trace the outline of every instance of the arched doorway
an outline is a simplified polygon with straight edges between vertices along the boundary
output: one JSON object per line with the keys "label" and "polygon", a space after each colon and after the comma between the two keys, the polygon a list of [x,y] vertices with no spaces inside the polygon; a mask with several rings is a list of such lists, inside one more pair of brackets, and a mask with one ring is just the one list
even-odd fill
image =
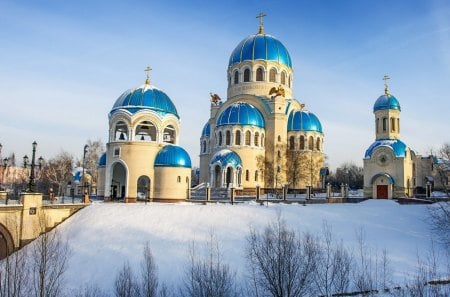
{"label": "arched doorway", "polygon": [[147,176],[140,176],[137,181],[137,199],[148,200],[150,197],[150,178]]}
{"label": "arched doorway", "polygon": [[233,183],[233,168],[231,167],[227,167],[226,172],[226,187],[229,188],[230,184]]}
{"label": "arched doorway", "polygon": [[219,188],[217,187],[221,187],[221,167],[218,165],[217,164],[214,168],[214,187]]}
{"label": "arched doorway", "polygon": [[9,231],[1,224],[0,225],[0,260],[4,259],[5,258],[14,251],[14,246],[12,237]]}
{"label": "arched doorway", "polygon": [[115,163],[112,167],[111,193],[111,198],[114,199],[121,199],[125,198],[127,186],[126,183],[126,179],[127,173],[126,169],[123,164],[119,163]]}

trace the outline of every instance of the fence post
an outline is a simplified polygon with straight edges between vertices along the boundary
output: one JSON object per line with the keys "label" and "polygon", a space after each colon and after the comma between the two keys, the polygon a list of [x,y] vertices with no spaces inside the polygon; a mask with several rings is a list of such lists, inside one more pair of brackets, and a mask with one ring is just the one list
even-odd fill
{"label": "fence post", "polygon": [[307,198],[306,196],[307,200],[309,200],[311,199],[311,190],[312,186],[307,186]]}
{"label": "fence post", "polygon": [[427,180],[426,187],[426,197],[429,198],[431,197],[431,183],[428,181]]}
{"label": "fence post", "polygon": [[341,197],[344,198],[345,198],[345,186],[342,182],[341,184]]}
{"label": "fence post", "polygon": [[207,183],[206,186],[206,201],[209,202],[211,201],[211,196],[210,198],[211,193],[211,189],[209,183]]}
{"label": "fence post", "polygon": [[287,195],[288,189],[288,185],[284,185],[283,188],[283,200],[286,201],[287,201]]}
{"label": "fence post", "polygon": [[260,187],[258,183],[256,186],[256,202],[259,202],[260,198]]}
{"label": "fence post", "polygon": [[327,198],[331,198],[331,184],[329,183],[327,183],[326,190],[326,196]]}
{"label": "fence post", "polygon": [[234,186],[231,186],[230,190],[230,194],[231,204],[233,205],[235,201],[235,190]]}

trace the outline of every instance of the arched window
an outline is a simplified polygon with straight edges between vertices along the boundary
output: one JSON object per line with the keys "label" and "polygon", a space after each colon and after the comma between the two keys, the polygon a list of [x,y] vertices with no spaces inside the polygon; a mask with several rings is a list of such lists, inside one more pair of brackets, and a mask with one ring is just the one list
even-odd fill
{"label": "arched window", "polygon": [[376,133],[380,132],[379,131],[379,118],[377,118],[376,121]]}
{"label": "arched window", "polygon": [[115,125],[115,129],[114,140],[119,141],[124,141],[128,140],[128,127],[126,123],[122,121],[120,121]]}
{"label": "arched window", "polygon": [[239,130],[238,129],[235,133],[235,145],[241,145],[241,131]]}
{"label": "arched window", "polygon": [[281,137],[282,136],[278,135],[278,142],[281,142]]}
{"label": "arched window", "polygon": [[163,135],[163,140],[164,142],[174,144],[176,139],[175,129],[172,125],[168,125],[164,130]]}
{"label": "arched window", "polygon": [[383,118],[383,127],[382,128],[383,132],[386,132],[387,128],[387,118]]}
{"label": "arched window", "polygon": [[220,130],[218,133],[218,146],[222,146],[222,133]]}
{"label": "arched window", "polygon": [[294,136],[290,136],[289,141],[289,148],[290,150],[294,150],[295,148],[295,140]]}
{"label": "arched window", "polygon": [[396,123],[395,122],[395,118],[391,117],[391,132],[395,132],[396,129],[395,128]]}
{"label": "arched window", "polygon": [[257,183],[258,179],[258,172],[256,169],[255,173],[255,177],[254,179]]}
{"label": "arched window", "polygon": [[262,133],[261,138],[261,147],[265,147],[265,137],[264,133]]}
{"label": "arched window", "polygon": [[206,153],[207,149],[207,147],[206,140],[203,140],[202,145],[202,153]]}
{"label": "arched window", "polygon": [[256,70],[256,81],[262,81],[264,80],[263,73],[263,69],[264,68],[260,67]]}
{"label": "arched window", "polygon": [[257,131],[254,136],[254,144],[255,146],[259,146],[259,134]]}
{"label": "arched window", "polygon": [[278,149],[277,154],[278,159],[281,159],[281,151],[279,150]]}
{"label": "arched window", "polygon": [[249,170],[246,170],[245,175],[245,180],[248,181],[249,181],[249,177],[250,179],[249,174]]}
{"label": "arched window", "polygon": [[245,134],[245,145],[246,145],[250,146],[251,144],[251,135],[250,131],[246,131]]}
{"label": "arched window", "polygon": [[286,73],[283,71],[281,74],[281,84],[285,85],[286,83]]}
{"label": "arched window", "polygon": [[238,84],[239,80],[239,73],[237,69],[234,73],[234,84]]}
{"label": "arched window", "polygon": [[300,150],[305,150],[305,138],[302,134],[302,136],[300,136]]}
{"label": "arched window", "polygon": [[178,176],[177,178],[177,182],[180,183],[181,181],[181,176]]}
{"label": "arched window", "polygon": [[276,82],[276,70],[275,68],[271,68],[269,74],[269,81],[272,82]]}
{"label": "arched window", "polygon": [[319,151],[320,151],[321,141],[319,137],[317,137],[316,144],[316,150]]}
{"label": "arched window", "polygon": [[135,129],[135,132],[136,140],[145,141],[156,141],[157,137],[157,133],[156,126],[152,123],[148,121],[144,121],[140,123],[139,124]]}
{"label": "arched window", "polygon": [[314,139],[311,135],[309,138],[308,144],[309,150],[313,150],[314,148]]}
{"label": "arched window", "polygon": [[398,133],[400,133],[400,120],[401,119],[397,118],[397,125]]}
{"label": "arched window", "polygon": [[249,82],[250,80],[250,71],[248,68],[244,70],[244,82]]}
{"label": "arched window", "polygon": [[231,143],[231,133],[228,129],[226,132],[225,141],[226,145],[230,145]]}

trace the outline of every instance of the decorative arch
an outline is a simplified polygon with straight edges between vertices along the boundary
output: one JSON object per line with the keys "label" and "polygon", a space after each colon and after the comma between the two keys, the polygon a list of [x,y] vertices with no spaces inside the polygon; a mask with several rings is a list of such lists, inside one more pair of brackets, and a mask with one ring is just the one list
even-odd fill
{"label": "decorative arch", "polygon": [[128,169],[126,165],[123,161],[119,160],[110,165],[111,170],[110,195],[112,199],[125,198],[127,194],[128,188]]}
{"label": "decorative arch", "polygon": [[264,71],[263,67],[258,67],[256,71],[256,81],[264,81]]}
{"label": "decorative arch", "polygon": [[8,229],[2,224],[0,222],[0,260],[4,259],[14,251],[14,243],[13,238],[10,233]]}
{"label": "decorative arch", "polygon": [[389,184],[392,185],[395,183],[393,177],[387,173],[379,173],[375,175],[371,178],[371,185],[373,185],[377,179],[378,178],[383,176],[387,178]]}
{"label": "decorative arch", "polygon": [[152,122],[147,120],[143,120],[145,121],[141,121],[137,126],[136,124],[135,133],[136,140],[141,141],[157,141],[158,134],[158,130],[156,125]]}
{"label": "decorative arch", "polygon": [[235,135],[235,145],[239,145],[240,147],[241,143],[241,132],[240,130],[236,130]]}
{"label": "decorative arch", "polygon": [[269,71],[269,82],[276,82],[276,78],[277,70],[275,68],[271,68]]}
{"label": "decorative arch", "polygon": [[129,124],[122,120],[117,120],[119,121],[115,122],[114,127],[113,141],[125,141],[129,140]]}
{"label": "decorative arch", "polygon": [[239,71],[237,70],[235,70],[233,75],[234,79],[233,77],[233,82],[234,84],[238,84],[239,82]]}
{"label": "decorative arch", "polygon": [[144,176],[140,176],[137,180],[137,198],[140,199],[149,200],[150,196],[151,182],[150,178],[148,176],[142,175]]}
{"label": "decorative arch", "polygon": [[250,82],[250,69],[248,68],[247,67],[244,71],[244,77],[243,81],[246,82]]}
{"label": "decorative arch", "polygon": [[176,130],[174,126],[170,124],[166,126],[163,131],[163,142],[173,144],[177,143],[176,142]]}

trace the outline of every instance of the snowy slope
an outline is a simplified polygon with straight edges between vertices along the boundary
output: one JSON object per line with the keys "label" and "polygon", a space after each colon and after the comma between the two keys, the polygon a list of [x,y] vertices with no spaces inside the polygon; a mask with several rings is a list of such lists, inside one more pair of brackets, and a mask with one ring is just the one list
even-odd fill
{"label": "snowy slope", "polygon": [[57,228],[68,238],[73,254],[66,277],[67,284],[74,289],[84,283],[94,282],[104,289],[111,289],[118,269],[127,261],[138,271],[144,243],[149,242],[158,266],[160,279],[170,285],[177,285],[181,281],[190,243],[194,240],[200,244],[208,240],[212,231],[220,241],[225,260],[237,271],[238,276],[245,272],[244,248],[249,226],[257,228],[264,226],[281,212],[289,227],[302,232],[307,230],[319,235],[324,220],[332,225],[335,238],[343,241],[346,246],[356,247],[356,229],[364,227],[367,243],[379,251],[387,247],[395,272],[395,277],[400,280],[404,278],[405,272],[412,272],[417,262],[417,254],[425,252],[429,248],[430,238],[428,227],[426,223],[427,207],[422,205],[399,205],[392,201],[370,200],[357,204],[338,204],[298,205],[271,204],[267,207],[254,203],[234,205],[216,204],[205,205],[185,203],[173,204],[156,203],[144,205],[138,204],[95,203],[79,212]]}

